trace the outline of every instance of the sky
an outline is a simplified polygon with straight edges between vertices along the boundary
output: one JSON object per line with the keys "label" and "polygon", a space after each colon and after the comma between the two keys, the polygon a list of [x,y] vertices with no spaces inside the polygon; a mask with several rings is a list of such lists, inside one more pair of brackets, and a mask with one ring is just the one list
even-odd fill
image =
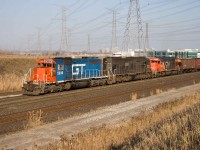
{"label": "sky", "polygon": [[[68,42],[67,51],[84,51],[88,49],[88,40],[90,44],[89,49],[92,52],[98,51],[103,48],[111,48],[112,34],[113,11],[116,11],[116,42],[113,44],[120,49],[122,49],[125,42],[126,29],[128,29],[129,44],[128,48],[137,49],[138,47],[137,34],[138,30],[137,25],[137,15],[134,4],[131,13],[130,26],[127,26],[127,21],[130,4],[130,0],[0,0],[0,49],[16,51],[33,50],[59,50],[61,46],[62,28],[62,10],[65,9],[66,15],[66,35]],[[158,50],[173,49],[179,49],[200,48],[200,0],[139,0],[141,23],[141,33],[143,33],[143,44],[146,36],[146,25],[148,22],[148,32],[149,48],[154,48]]]}

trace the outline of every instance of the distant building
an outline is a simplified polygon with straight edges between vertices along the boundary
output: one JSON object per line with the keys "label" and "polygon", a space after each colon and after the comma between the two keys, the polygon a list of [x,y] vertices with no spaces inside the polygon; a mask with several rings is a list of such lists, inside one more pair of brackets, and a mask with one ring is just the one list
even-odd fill
{"label": "distant building", "polygon": [[164,50],[160,51],[156,50],[152,50],[148,51],[148,52],[147,56],[150,57],[169,57],[184,58],[200,58],[200,53],[199,49],[187,49],[175,50],[171,50],[167,49],[169,50]]}

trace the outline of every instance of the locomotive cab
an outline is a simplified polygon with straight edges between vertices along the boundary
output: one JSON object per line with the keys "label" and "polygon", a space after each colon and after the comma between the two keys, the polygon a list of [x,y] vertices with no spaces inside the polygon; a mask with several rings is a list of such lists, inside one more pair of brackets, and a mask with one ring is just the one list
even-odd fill
{"label": "locomotive cab", "polygon": [[33,73],[30,78],[30,82],[31,81],[35,83],[41,83],[41,82],[43,83],[54,82],[56,81],[55,68],[56,63],[55,62],[53,59],[39,59],[37,62],[37,68],[36,66],[33,70]]}
{"label": "locomotive cab", "polygon": [[150,64],[151,72],[155,74],[158,72],[161,72],[165,70],[165,66],[162,61],[158,58],[149,58],[150,62]]}

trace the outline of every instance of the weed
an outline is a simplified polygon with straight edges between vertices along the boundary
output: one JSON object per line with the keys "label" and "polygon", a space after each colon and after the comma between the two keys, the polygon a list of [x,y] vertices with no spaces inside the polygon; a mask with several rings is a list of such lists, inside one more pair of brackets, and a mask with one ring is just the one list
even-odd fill
{"label": "weed", "polygon": [[188,95],[178,100],[161,104],[154,108],[154,111],[148,112],[144,112],[139,116],[126,121],[124,121],[114,126],[104,125],[98,128],[92,128],[89,130],[69,137],[65,135],[61,136],[61,140],[51,144],[38,147],[38,149],[46,149],[50,150],[57,149],[67,149],[71,150],[88,149],[98,150],[103,149],[198,149],[200,146],[199,138],[200,136],[200,103],[199,99],[200,95],[199,93],[192,95]]}
{"label": "weed", "polygon": [[37,127],[42,125],[43,123],[41,119],[42,119],[42,114],[44,113],[40,110],[36,111],[32,111],[28,112],[28,116],[26,126],[25,124],[25,129],[28,129]]}

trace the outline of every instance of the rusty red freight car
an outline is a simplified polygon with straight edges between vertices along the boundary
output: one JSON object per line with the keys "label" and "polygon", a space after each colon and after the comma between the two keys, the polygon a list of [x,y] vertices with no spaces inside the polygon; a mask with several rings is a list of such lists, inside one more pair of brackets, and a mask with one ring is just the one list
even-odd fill
{"label": "rusty red freight car", "polygon": [[195,58],[190,58],[192,59],[181,59],[181,68],[182,72],[189,72],[197,70],[195,69],[196,67],[195,66],[196,62]]}
{"label": "rusty red freight car", "polygon": [[195,68],[196,70],[200,70],[200,58],[195,58]]}

